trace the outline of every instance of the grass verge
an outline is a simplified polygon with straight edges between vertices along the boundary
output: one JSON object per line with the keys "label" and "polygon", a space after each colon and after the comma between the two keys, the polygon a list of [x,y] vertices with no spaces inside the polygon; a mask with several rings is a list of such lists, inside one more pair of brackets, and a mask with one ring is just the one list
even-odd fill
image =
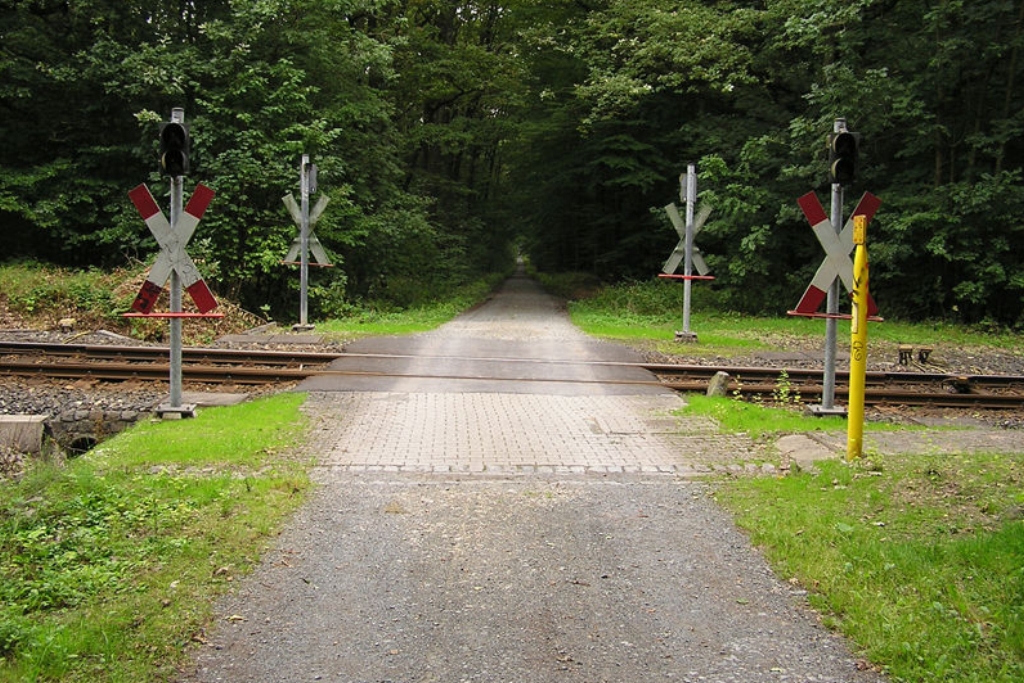
{"label": "grass verge", "polygon": [[[726,397],[711,397],[700,394],[688,394],[686,398],[686,404],[680,411],[684,413],[705,415],[711,417],[718,423],[721,430],[728,433],[744,433],[756,439],[762,439],[789,433],[820,431],[845,431],[847,426],[846,418],[836,416],[810,417],[803,412],[794,410],[790,407],[773,407]],[[868,423],[865,428],[871,429],[885,426]]]}
{"label": "grass verge", "polygon": [[[886,671],[895,682],[1011,683],[1024,677],[1024,453],[1004,454],[874,456],[852,465],[839,461],[818,462],[814,472],[798,472],[782,478],[737,478],[717,482],[715,495],[763,551],[778,575],[809,590],[811,604],[823,614],[827,624],[852,638],[867,659]],[[845,429],[845,421],[839,418],[811,418],[787,409],[694,395],[683,410],[714,417],[725,432],[743,432],[761,440],[792,432]],[[894,425],[868,423],[867,429],[897,429]]]}
{"label": "grass verge", "polygon": [[461,287],[442,300],[433,301],[402,309],[395,309],[384,306],[367,306],[355,309],[348,315],[317,323],[317,331],[331,337],[350,339],[373,336],[413,334],[432,330],[467,310],[485,301],[491,293],[506,278],[503,274],[495,273]]}
{"label": "grass verge", "polygon": [[719,482],[715,495],[763,551],[780,576],[808,588],[812,605],[825,615],[826,622],[854,640],[869,660],[885,669],[894,682],[1007,683],[1024,679],[1024,454],[973,454],[957,456],[912,455],[871,459],[871,465],[847,465],[837,461],[819,463],[819,473],[801,473],[782,478],[750,478]]}
{"label": "grass verge", "polygon": [[18,482],[4,484],[0,512],[0,681],[88,681],[118,683],[172,679],[190,643],[201,638],[216,596],[226,591],[235,578],[248,572],[285,517],[301,502],[309,484],[304,465],[288,455],[305,430],[300,408],[304,395],[282,394],[237,406],[204,410],[191,420],[141,423],[65,466],[41,463]]}
{"label": "grass verge", "polygon": [[[630,342],[647,341],[658,351],[667,355],[716,356],[730,357],[758,351],[784,351],[794,346],[820,345],[824,334],[824,324],[821,320],[786,316],[755,316],[719,310],[703,302],[701,288],[695,288],[691,311],[691,330],[699,335],[700,344],[679,344],[674,341],[674,333],[682,324],[681,290],[676,284],[657,281],[634,282],[599,288],[591,282],[591,288],[571,287],[556,280],[549,289],[571,296],[572,292],[583,292],[585,296],[570,301],[569,309],[573,322],[588,334]],[[888,320],[870,325],[871,346],[886,353],[899,344],[933,347],[970,348],[994,348],[1021,351],[1020,337],[1005,330],[979,329],[942,322],[910,323]],[[839,321],[837,333],[839,340],[849,340],[849,321]]]}

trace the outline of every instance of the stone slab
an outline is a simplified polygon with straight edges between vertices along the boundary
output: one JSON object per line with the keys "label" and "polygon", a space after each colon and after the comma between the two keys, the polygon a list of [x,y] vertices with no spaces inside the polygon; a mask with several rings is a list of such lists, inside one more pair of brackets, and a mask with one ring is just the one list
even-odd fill
{"label": "stone slab", "polygon": [[46,416],[40,415],[0,415],[0,446],[11,449],[20,453],[41,453]]}

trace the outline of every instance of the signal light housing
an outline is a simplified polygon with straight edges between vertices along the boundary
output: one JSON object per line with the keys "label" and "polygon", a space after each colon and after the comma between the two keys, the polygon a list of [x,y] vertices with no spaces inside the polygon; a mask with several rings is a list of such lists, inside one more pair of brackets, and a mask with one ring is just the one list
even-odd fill
{"label": "signal light housing", "polygon": [[160,170],[163,175],[174,177],[187,175],[190,170],[189,156],[190,152],[190,137],[188,127],[184,124],[176,122],[167,122],[160,125]]}
{"label": "signal light housing", "polygon": [[840,132],[830,134],[828,138],[829,164],[829,181],[834,184],[847,185],[852,184],[855,178],[860,135],[852,132]]}

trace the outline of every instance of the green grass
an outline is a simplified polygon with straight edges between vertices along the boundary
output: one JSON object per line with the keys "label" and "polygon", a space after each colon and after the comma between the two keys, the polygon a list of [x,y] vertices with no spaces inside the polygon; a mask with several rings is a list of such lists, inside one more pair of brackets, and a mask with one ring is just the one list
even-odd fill
{"label": "green grass", "polygon": [[851,637],[869,660],[884,667],[895,682],[1008,683],[1024,680],[1024,495],[1024,454],[966,456],[911,455],[872,460],[871,467],[823,461],[817,474],[803,473],[781,478],[748,478],[719,483],[716,498],[727,507],[765,553],[779,575],[809,589],[811,603],[825,615],[827,623]]}
{"label": "green grass", "polygon": [[457,289],[442,300],[431,301],[402,309],[395,309],[385,306],[376,307],[371,305],[353,309],[350,315],[316,323],[317,331],[331,337],[347,339],[376,336],[413,334],[432,330],[449,321],[466,310],[486,300],[489,295],[505,278],[499,274],[493,274]]}
{"label": "green grass", "polygon": [[834,416],[814,417],[789,407],[771,407],[725,397],[710,397],[699,394],[691,394],[686,397],[686,406],[680,410],[684,413],[706,415],[716,420],[723,432],[748,434],[753,438],[763,438],[785,434],[815,431],[845,431],[847,426],[845,418]]}
{"label": "green grass", "polygon": [[[682,310],[679,288],[670,283],[651,281],[629,283],[598,289],[592,287],[587,297],[571,300],[569,309],[573,322],[584,331],[595,336],[632,342],[646,342],[664,354],[710,355],[733,356],[759,351],[781,351],[797,344],[823,344],[825,325],[823,320],[788,316],[756,316],[720,311],[701,305],[701,291],[695,287],[691,311],[690,330],[698,335],[700,344],[677,344],[673,334],[682,327]],[[889,348],[901,343],[917,346],[968,348],[996,348],[1024,353],[1024,345],[1019,336],[1004,330],[991,330],[941,322],[911,323],[890,320],[869,324],[869,343],[876,347]],[[837,334],[841,344],[850,340],[849,321],[838,321]]]}
{"label": "green grass", "polygon": [[286,516],[303,500],[308,483],[304,465],[288,455],[305,430],[300,408],[303,395],[283,394],[242,405],[201,411],[194,419],[139,424],[65,466],[43,463],[32,468],[20,482],[4,484],[0,510],[0,681],[68,681],[131,682],[169,679],[211,614],[213,600],[258,561],[260,553]]}
{"label": "green grass", "polygon": [[120,322],[118,314],[129,309],[131,301],[127,292],[117,293],[131,276],[124,270],[109,272],[97,270],[74,271],[27,263],[0,265],[0,290],[9,310],[21,316],[44,319],[53,322],[68,317],[100,325]]}
{"label": "green grass", "polygon": [[[850,464],[838,461],[818,462],[815,470],[776,477],[722,479],[715,484],[715,495],[763,550],[778,576],[809,589],[810,603],[824,615],[826,624],[850,636],[865,657],[897,682],[1006,683],[1024,680],[1024,453],[1000,454],[877,456]],[[682,411],[707,415],[718,421],[723,432],[741,432],[763,441],[783,434],[822,430],[845,430],[844,418],[806,416],[789,408],[765,406],[727,398],[690,395]],[[901,429],[895,425],[868,423],[866,429]]]}

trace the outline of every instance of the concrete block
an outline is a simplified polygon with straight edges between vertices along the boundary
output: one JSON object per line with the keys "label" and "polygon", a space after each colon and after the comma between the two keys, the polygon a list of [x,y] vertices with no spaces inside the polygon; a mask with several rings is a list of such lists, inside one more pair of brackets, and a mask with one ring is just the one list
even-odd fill
{"label": "concrete block", "polygon": [[21,453],[37,454],[42,451],[43,436],[46,416],[38,415],[0,415],[0,445]]}
{"label": "concrete block", "polygon": [[839,458],[839,454],[820,442],[804,434],[795,434],[782,437],[777,441],[776,445],[780,453],[805,471],[813,471],[815,462],[822,460]]}
{"label": "concrete block", "polygon": [[723,397],[728,395],[730,375],[723,371],[718,371],[712,378],[709,383],[706,393],[707,396],[716,396]]}

